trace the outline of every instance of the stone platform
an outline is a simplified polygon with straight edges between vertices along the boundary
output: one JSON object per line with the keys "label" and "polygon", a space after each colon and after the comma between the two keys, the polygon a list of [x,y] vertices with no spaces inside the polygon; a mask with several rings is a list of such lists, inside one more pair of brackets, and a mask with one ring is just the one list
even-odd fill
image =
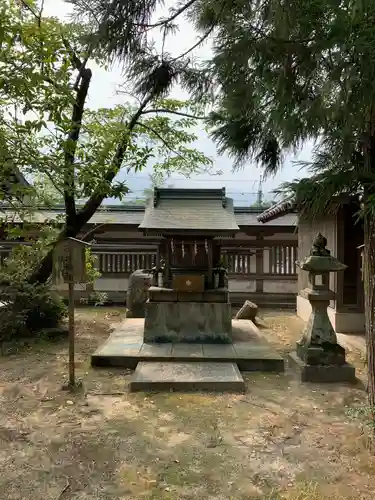
{"label": "stone platform", "polygon": [[108,340],[93,353],[91,360],[92,366],[100,366],[104,367],[113,366],[135,369],[138,363],[143,361],[156,362],[207,362],[236,363],[240,371],[253,371],[284,372],[284,360],[259,334],[258,330],[250,320],[232,320],[233,343],[229,344],[195,343],[147,343],[143,342],[144,319],[127,319],[113,331]]}
{"label": "stone platform", "polygon": [[289,362],[297,371],[302,382],[323,383],[335,383],[340,382],[355,383],[357,380],[354,366],[348,363],[344,363],[340,365],[309,365],[302,360],[297,356],[296,352],[289,353]]}
{"label": "stone platform", "polygon": [[232,340],[231,305],[228,301],[228,293],[227,289],[208,290],[200,292],[178,291],[168,288],[150,287],[148,292],[149,298],[145,306],[144,339],[147,342],[206,342],[230,344]]}
{"label": "stone platform", "polygon": [[151,391],[155,390],[160,391],[200,391],[240,393],[245,392],[245,385],[241,374],[236,364],[228,362],[221,363],[209,362],[143,362],[139,362],[129,386],[130,392],[143,391]]}

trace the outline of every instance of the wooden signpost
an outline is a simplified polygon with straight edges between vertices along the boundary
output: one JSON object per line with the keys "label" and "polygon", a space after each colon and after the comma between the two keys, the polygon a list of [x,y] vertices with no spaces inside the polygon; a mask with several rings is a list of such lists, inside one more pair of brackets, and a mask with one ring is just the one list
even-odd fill
{"label": "wooden signpost", "polygon": [[58,243],[55,248],[53,254],[53,267],[52,280],[57,289],[62,288],[62,285],[68,284],[68,288],[69,292],[68,297],[69,325],[69,387],[73,387],[76,385],[75,374],[75,323],[74,314],[75,310],[74,299],[74,290],[75,284],[87,283],[86,262],[86,249],[90,244],[74,238],[66,238]]}

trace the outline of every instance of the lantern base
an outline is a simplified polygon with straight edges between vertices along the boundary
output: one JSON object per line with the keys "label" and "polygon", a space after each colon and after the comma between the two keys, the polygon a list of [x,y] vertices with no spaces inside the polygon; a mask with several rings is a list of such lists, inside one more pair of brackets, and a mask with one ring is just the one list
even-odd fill
{"label": "lantern base", "polygon": [[296,343],[296,354],[301,360],[309,365],[333,366],[332,365],[340,366],[346,364],[346,356],[345,349],[338,344],[333,344],[326,342],[320,345],[309,345],[303,344],[301,341]]}
{"label": "lantern base", "polygon": [[298,357],[297,353],[294,352],[289,354],[289,362],[298,372],[302,382],[323,383],[339,383],[337,382],[355,383],[357,380],[355,373],[355,367],[347,363],[339,365],[311,365],[306,363]]}

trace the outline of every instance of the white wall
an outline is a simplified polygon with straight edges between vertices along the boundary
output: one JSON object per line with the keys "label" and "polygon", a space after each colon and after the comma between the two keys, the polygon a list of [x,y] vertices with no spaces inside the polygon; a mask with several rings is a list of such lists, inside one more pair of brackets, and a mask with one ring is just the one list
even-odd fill
{"label": "white wall", "polygon": [[101,277],[94,282],[94,291],[99,291],[103,292],[107,291],[122,291],[126,292],[128,285],[128,278],[111,278]]}
{"label": "white wall", "polygon": [[[114,291],[116,292],[121,291],[126,292],[128,284],[128,278],[102,277],[95,281],[94,286],[94,291]],[[289,280],[264,280],[264,293],[297,293],[297,281]],[[254,293],[256,290],[256,280],[238,279],[228,279],[229,292],[247,292]],[[81,287],[76,289],[82,289]]]}
{"label": "white wall", "polygon": [[265,293],[293,293],[298,294],[297,284],[297,280],[264,280],[263,285],[263,289]]}
{"label": "white wall", "polygon": [[[356,334],[365,332],[365,320],[364,313],[350,312],[338,312],[333,308],[329,306],[327,312],[332,325],[336,333]],[[297,294],[297,315],[306,322],[308,320],[311,312],[311,306],[309,301],[305,298]]]}
{"label": "white wall", "polygon": [[228,284],[229,292],[250,292],[252,293],[256,291],[256,284],[255,280],[244,280],[228,279]]}

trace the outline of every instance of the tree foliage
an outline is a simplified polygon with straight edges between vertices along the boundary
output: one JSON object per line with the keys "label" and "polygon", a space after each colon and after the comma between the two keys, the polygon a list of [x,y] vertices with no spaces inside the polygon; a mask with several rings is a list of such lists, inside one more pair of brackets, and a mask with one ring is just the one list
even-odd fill
{"label": "tree foliage", "polygon": [[125,65],[128,84],[131,89],[143,99],[148,96],[159,97],[165,97],[177,82],[181,87],[190,91],[194,88],[195,92],[195,97],[199,97],[200,102],[206,102],[209,98],[209,81],[205,72],[194,60],[190,53],[207,37],[202,37],[199,41],[186,51],[177,56],[173,56],[165,50],[165,43],[159,52],[152,41],[152,32],[161,30],[163,34],[163,40],[178,31],[178,22],[182,16],[189,15],[197,0],[186,0],[186,2],[176,2],[170,9],[168,16],[155,20],[156,9],[165,3],[155,0],[114,0],[109,3],[105,0],[70,0],[75,8],[73,18],[90,27],[89,43],[93,48],[93,53],[105,54],[110,62],[116,61]]}
{"label": "tree foliage", "polygon": [[202,31],[215,23],[214,56],[207,66],[219,95],[211,119],[213,136],[222,148],[232,153],[239,163],[252,155],[272,172],[279,167],[282,153],[300,147],[305,140],[312,138],[324,139],[318,150],[334,153],[336,162],[349,167],[354,159],[363,154],[363,148],[369,146],[373,116],[375,56],[372,24],[375,13],[374,2],[360,2],[328,0],[314,0],[308,3],[301,0],[280,1],[270,0],[219,2],[201,0],[196,3],[195,20]]}
{"label": "tree foliage", "polygon": [[254,157],[265,167],[266,173],[274,173],[281,165],[282,154],[298,148],[307,140],[313,139],[317,142],[310,168],[312,177],[283,186],[291,193],[300,209],[310,216],[323,213],[332,207],[332,200],[338,195],[347,194],[361,197],[364,228],[364,277],[369,401],[372,408],[372,420],[375,421],[375,165],[375,32],[373,28],[375,17],[375,3],[370,0],[263,0],[224,2],[217,3],[210,0],[199,0],[195,5],[195,21],[202,31],[215,24],[214,55],[207,65],[219,97],[211,117],[212,134],[221,147],[233,154],[239,164],[249,157]]}
{"label": "tree foliage", "polygon": [[[65,222],[57,239],[77,235],[106,197],[122,198],[128,189],[126,183],[118,178],[119,172],[139,171],[152,160],[155,173],[162,177],[177,172],[185,175],[210,170],[212,161],[193,147],[196,136],[190,131],[202,117],[203,105],[168,99],[166,94],[175,78],[163,83],[162,75],[157,83],[156,74],[148,73],[150,79],[145,78],[148,57],[144,26],[156,6],[156,2],[136,1],[122,3],[126,13],[126,26],[121,28],[121,9],[114,7],[117,2],[74,2],[76,19],[67,25],[54,18],[45,18],[41,9],[42,3],[30,0],[5,0],[0,11],[0,56],[3,63],[0,68],[0,158],[2,165],[20,169],[34,178],[47,180],[48,190],[65,203]],[[91,60],[105,67],[116,58],[129,63],[129,74],[134,80],[138,94],[131,103],[107,109],[92,110],[88,106],[87,99],[93,75],[89,67]],[[30,278],[31,282],[45,281],[51,272],[51,251],[41,263],[39,268]],[[36,201],[45,199],[47,192],[42,194],[34,189]],[[136,78],[136,71],[143,80]]]}

